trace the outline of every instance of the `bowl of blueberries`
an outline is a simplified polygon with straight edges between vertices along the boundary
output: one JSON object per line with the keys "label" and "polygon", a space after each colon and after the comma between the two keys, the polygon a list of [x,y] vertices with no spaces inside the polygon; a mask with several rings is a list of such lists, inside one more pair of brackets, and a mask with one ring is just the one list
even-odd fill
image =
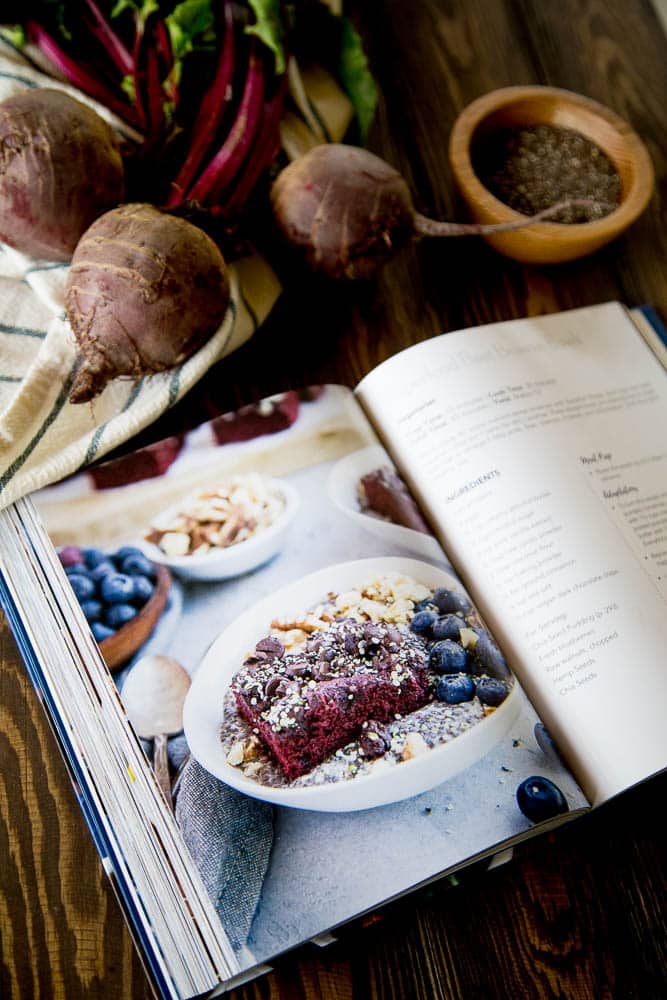
{"label": "bowl of blueberries", "polygon": [[165,608],[172,581],[169,568],[153,563],[138,547],[124,546],[114,551],[67,545],[59,549],[58,556],[107,665],[111,671],[119,670],[149,638]]}

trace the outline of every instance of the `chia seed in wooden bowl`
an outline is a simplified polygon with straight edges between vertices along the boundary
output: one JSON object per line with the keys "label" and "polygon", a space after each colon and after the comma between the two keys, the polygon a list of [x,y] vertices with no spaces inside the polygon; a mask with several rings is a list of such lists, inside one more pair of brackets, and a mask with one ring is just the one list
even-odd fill
{"label": "chia seed in wooden bowl", "polygon": [[587,199],[591,204],[568,206],[549,220],[563,224],[585,223],[604,217],[620,204],[621,194],[620,176],[610,159],[595,143],[582,134],[572,129],[545,123],[501,130],[487,138],[474,153],[473,163],[480,180],[495,196],[515,210],[531,216],[565,199]]}
{"label": "chia seed in wooden bowl", "polygon": [[512,225],[563,198],[594,196],[593,200],[608,206],[589,215],[564,216],[557,221],[544,221],[517,229],[504,229],[485,235],[483,239],[501,253],[528,264],[552,264],[584,257],[613,240],[632,224],[645,209],[654,188],[654,173],[648,150],[628,123],[612,110],[587,97],[563,89],[540,86],[515,86],[492,91],[469,104],[456,119],[450,136],[449,157],[453,175],[474,221],[481,224]]}

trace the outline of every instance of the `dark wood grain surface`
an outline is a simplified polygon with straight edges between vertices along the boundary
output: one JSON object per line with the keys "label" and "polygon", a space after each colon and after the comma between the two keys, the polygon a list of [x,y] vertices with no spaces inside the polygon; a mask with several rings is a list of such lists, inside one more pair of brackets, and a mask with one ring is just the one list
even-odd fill
{"label": "dark wood grain surface", "polygon": [[[659,185],[647,212],[620,240],[588,260],[552,268],[528,269],[498,256],[477,240],[428,241],[407,249],[372,286],[331,291],[305,281],[291,286],[257,337],[207,377],[206,389],[225,407],[292,385],[328,380],[353,384],[378,361],[415,341],[463,326],[617,299],[633,305],[650,301],[667,317],[667,239],[665,231],[667,156],[667,47],[650,0],[364,0],[353,8],[383,97],[369,144],[406,174],[420,211],[446,219],[464,216],[447,165],[448,132],[460,108],[480,94],[507,84],[540,83],[566,87],[596,98],[626,117],[649,145]],[[233,1000],[308,1000],[565,997],[649,1000],[666,997],[664,805],[667,779],[651,781],[555,834],[520,847],[513,863],[483,876],[475,873],[456,888],[442,884],[390,907],[381,922],[347,935],[337,944],[288,957],[273,974],[235,991]],[[0,998],[10,1000],[150,997],[148,985],[76,802],[60,756],[6,626],[0,634]]]}

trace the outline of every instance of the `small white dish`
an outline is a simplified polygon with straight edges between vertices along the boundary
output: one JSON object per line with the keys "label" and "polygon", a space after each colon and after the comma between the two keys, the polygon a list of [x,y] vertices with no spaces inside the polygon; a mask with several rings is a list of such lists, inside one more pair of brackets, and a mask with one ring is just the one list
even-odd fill
{"label": "small white dish", "polygon": [[184,731],[192,754],[204,768],[230,786],[250,796],[283,806],[319,811],[354,811],[378,806],[410,797],[436,786],[474,763],[490,750],[510,729],[519,716],[522,694],[516,682],[503,703],[491,714],[450,742],[431,749],[408,761],[340,782],[294,788],[266,786],[245,776],[241,770],[227,763],[220,736],[223,716],[223,701],[234,675],[258,640],[267,634],[272,618],[298,616],[322,599],[329,591],[342,592],[384,573],[403,573],[432,589],[443,587],[462,590],[460,582],[443,570],[413,558],[387,557],[360,560],[329,566],[287,585],[250,608],[227,627],[213,643],[195,673],[184,707]]}
{"label": "small white dish", "polygon": [[365,475],[383,466],[395,467],[390,457],[381,445],[372,445],[345,456],[332,469],[327,480],[327,492],[334,505],[361,527],[389,544],[399,545],[417,556],[442,562],[444,557],[440,545],[434,536],[391,522],[373,514],[364,512],[360,507],[357,489],[360,479]]}
{"label": "small white dish", "polygon": [[[249,538],[225,548],[216,548],[200,555],[169,556],[158,546],[145,540],[138,543],[146,554],[153,562],[165,565],[180,577],[201,580],[220,580],[235,577],[259,567],[278,553],[283,546],[287,533],[299,507],[299,496],[295,488],[284,480],[266,477],[266,486],[283,496],[285,504],[283,510],[272,523]],[[158,527],[169,522],[170,518],[187,508],[189,498],[186,497],[156,516],[152,523]]]}

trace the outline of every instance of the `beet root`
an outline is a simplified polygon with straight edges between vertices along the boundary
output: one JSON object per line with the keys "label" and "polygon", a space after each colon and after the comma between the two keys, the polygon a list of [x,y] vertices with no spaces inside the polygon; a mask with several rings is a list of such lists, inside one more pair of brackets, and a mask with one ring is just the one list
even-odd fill
{"label": "beet root", "polygon": [[218,330],[229,304],[229,281],[225,262],[216,244],[198,227],[146,204],[126,204],[103,215],[83,234],[74,254],[66,283],[65,302],[66,314],[83,357],[69,395],[70,403],[81,403],[96,397],[114,377],[125,376],[137,380],[146,375],[164,371],[184,361]]}
{"label": "beet root", "polygon": [[124,170],[120,142],[112,128],[91,108],[59,90],[40,88],[13,96],[0,104],[0,240],[31,257],[52,260],[69,260],[81,235],[97,217],[121,202],[124,197]]}
{"label": "beet root", "polygon": [[427,237],[479,236],[523,228],[553,217],[566,207],[614,208],[589,199],[575,198],[560,201],[532,216],[509,222],[489,224],[459,223],[429,219],[415,210],[410,190],[400,173],[380,158],[365,149],[347,145],[330,143],[316,146],[283,169],[274,182],[271,191],[271,201],[274,217],[286,241],[302,253],[312,270],[321,272],[332,278],[368,278],[412,239]]}
{"label": "beet root", "polygon": [[414,212],[409,188],[400,174],[383,160],[363,149],[343,144],[323,144],[316,147],[284,168],[273,183],[270,197],[274,216],[286,240],[303,252],[310,267],[333,278],[367,278],[411,239],[414,229]]}

